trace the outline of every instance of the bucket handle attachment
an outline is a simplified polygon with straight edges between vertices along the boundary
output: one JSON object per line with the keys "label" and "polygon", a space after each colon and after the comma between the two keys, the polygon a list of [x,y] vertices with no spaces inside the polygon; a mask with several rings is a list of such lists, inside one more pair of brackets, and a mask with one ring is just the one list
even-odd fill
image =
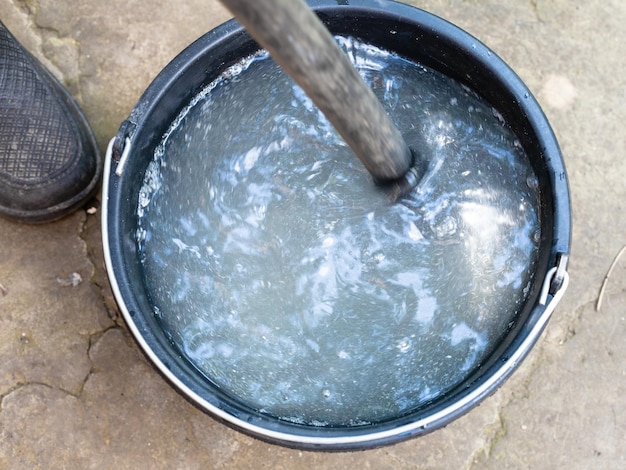
{"label": "bucket handle attachment", "polygon": [[[130,153],[131,147],[132,147],[130,138],[126,137],[122,148],[121,155],[118,160],[118,163],[115,171],[115,175],[119,177],[122,175],[124,169]],[[106,152],[105,159],[112,162],[113,158],[114,151],[117,150],[119,151],[118,137],[116,136],[111,139],[108,144]]]}
{"label": "bucket handle attachment", "polygon": [[129,137],[126,137],[122,154],[118,163],[115,173],[118,177],[122,175],[126,162],[130,153],[131,147],[131,142]]}
{"label": "bucket handle attachment", "polygon": [[553,302],[556,297],[556,302],[560,301],[561,298],[569,283],[569,276],[566,270],[569,256],[563,253],[557,253],[557,265],[549,270],[544,280],[539,300],[539,304],[543,306],[547,304],[549,295],[553,295]]}

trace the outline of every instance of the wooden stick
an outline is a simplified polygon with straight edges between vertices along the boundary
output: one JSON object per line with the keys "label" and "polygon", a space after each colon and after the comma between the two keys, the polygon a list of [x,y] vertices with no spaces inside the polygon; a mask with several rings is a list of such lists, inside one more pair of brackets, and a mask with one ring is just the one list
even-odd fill
{"label": "wooden stick", "polygon": [[609,278],[618,262],[622,256],[626,251],[626,245],[622,247],[622,248],[614,259],[603,281],[596,305],[596,311],[599,311],[601,307],[604,294],[607,283]]}
{"label": "wooden stick", "polygon": [[398,179],[405,175],[413,163],[412,152],[372,91],[364,82],[345,54],[340,49],[327,29],[303,0],[221,0],[248,32],[273,58],[282,68],[307,94],[328,119],[377,181],[386,182]]}

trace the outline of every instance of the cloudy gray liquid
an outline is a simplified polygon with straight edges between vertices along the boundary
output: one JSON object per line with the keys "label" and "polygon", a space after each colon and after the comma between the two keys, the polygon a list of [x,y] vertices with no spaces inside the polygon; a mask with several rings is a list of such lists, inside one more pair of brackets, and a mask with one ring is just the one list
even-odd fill
{"label": "cloudy gray liquid", "polygon": [[452,79],[349,38],[337,38],[384,105],[409,144],[422,151],[429,167],[420,185],[401,201],[390,203],[354,155],[304,93],[264,54],[241,63],[216,81],[187,108],[166,135],[146,173],[139,200],[137,236],[148,292],[165,331],[191,362],[213,382],[256,410],[294,422],[315,425],[356,425],[383,421],[416,408],[458,384],[485,359],[512,323],[527,297],[537,256],[539,235],[537,180],[522,149],[498,113]]}

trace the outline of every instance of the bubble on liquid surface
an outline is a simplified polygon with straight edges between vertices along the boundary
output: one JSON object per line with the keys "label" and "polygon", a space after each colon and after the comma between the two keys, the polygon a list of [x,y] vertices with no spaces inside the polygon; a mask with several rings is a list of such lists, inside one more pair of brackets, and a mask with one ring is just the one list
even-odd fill
{"label": "bubble on liquid surface", "polygon": [[339,43],[395,121],[409,145],[419,147],[429,166],[421,182],[411,193],[393,204],[372,182],[371,177],[304,92],[290,81],[267,55],[259,54],[239,63],[198,95],[174,122],[149,164],[139,196],[137,241],[147,290],[161,326],[181,353],[213,383],[253,409],[291,422],[316,426],[357,426],[386,420],[411,411],[455,387],[483,363],[514,322],[528,296],[540,242],[538,182],[516,137],[502,121],[502,115],[464,86],[436,72],[350,38],[339,37]]}

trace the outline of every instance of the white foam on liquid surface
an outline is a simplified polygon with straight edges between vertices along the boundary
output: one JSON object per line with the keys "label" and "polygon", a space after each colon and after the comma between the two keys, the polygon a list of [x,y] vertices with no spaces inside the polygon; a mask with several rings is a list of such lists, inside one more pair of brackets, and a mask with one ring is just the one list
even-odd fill
{"label": "white foam on liquid surface", "polygon": [[459,384],[488,357],[515,319],[527,297],[537,259],[539,236],[537,180],[521,147],[498,113],[466,88],[436,72],[350,38],[337,38],[411,145],[422,149],[429,169],[411,194],[392,204],[312,102],[266,55],[257,54],[228,71],[193,100],[168,131],[149,165],[139,194],[137,239],[147,289],[159,320],[173,343],[210,381],[253,409],[288,421],[316,426],[354,426],[384,421],[420,407]]}

